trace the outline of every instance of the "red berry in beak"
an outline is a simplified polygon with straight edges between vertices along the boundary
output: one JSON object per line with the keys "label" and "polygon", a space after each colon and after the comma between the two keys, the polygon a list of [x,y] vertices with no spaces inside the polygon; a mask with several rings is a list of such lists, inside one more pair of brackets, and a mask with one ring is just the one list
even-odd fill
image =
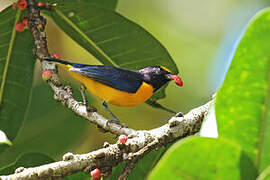
{"label": "red berry in beak", "polygon": [[183,86],[183,82],[181,78],[179,76],[175,75],[171,75],[173,74],[169,75],[171,79],[173,79],[178,86]]}

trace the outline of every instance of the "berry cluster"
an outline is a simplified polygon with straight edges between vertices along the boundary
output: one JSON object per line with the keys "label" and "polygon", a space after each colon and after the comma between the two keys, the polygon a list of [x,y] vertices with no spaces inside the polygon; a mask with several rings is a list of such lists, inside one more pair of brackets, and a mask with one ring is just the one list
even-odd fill
{"label": "berry cluster", "polygon": [[[28,27],[28,18],[25,17],[21,22],[17,22],[15,26],[16,31],[20,32],[24,31],[24,29]],[[26,9],[27,5],[27,1],[25,0],[18,0],[16,4],[15,1],[12,6],[13,9],[16,9],[18,6],[18,9],[22,10]]]}
{"label": "berry cluster", "polygon": [[[21,32],[25,30],[28,26],[27,27],[28,23],[28,19],[26,18],[24,18],[21,22],[17,22],[15,26],[16,31]],[[15,1],[12,6],[12,8],[15,10],[18,6],[18,9],[23,10],[25,10],[27,7],[27,1],[25,0],[18,0],[16,4]],[[43,8],[47,9],[50,8],[51,5],[48,3],[38,2],[37,5],[39,8]]]}
{"label": "berry cluster", "polygon": [[15,26],[16,31],[20,32],[24,31],[24,29],[28,28],[28,22],[29,22],[28,18],[24,17],[26,18],[22,18],[24,19],[20,22],[17,22]]}

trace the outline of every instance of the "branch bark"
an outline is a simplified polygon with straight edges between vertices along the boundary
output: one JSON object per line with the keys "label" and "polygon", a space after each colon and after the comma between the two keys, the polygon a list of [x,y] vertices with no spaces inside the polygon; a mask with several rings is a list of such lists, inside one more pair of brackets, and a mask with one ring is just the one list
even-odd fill
{"label": "branch bark", "polygon": [[103,176],[109,176],[113,167],[117,166],[121,162],[125,161],[127,164],[125,170],[119,179],[125,179],[130,172],[136,162],[152,150],[177,140],[194,134],[199,131],[202,123],[202,121],[210,106],[211,101],[206,104],[192,110],[182,117],[172,117],[168,123],[158,128],[146,131],[144,130],[133,131],[128,137],[129,137],[128,141],[124,144],[118,142],[116,143],[92,152],[86,154],[76,155],[69,153],[63,156],[63,160],[61,161],[32,168],[20,169],[24,171],[6,176],[0,176],[1,180],[15,180],[56,179],[62,177],[81,171],[88,173],[95,168],[99,168],[101,171]]}

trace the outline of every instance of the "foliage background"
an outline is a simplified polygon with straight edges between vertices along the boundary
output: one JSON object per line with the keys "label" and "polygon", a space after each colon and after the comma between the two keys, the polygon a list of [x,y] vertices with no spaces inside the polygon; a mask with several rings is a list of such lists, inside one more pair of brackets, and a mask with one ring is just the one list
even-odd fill
{"label": "foliage background", "polygon": [[[117,6],[117,11],[126,17],[141,25],[158,39],[167,49],[177,64],[181,75],[184,81],[184,88],[178,88],[172,82],[167,89],[167,97],[159,102],[177,111],[186,112],[193,107],[200,105],[210,99],[212,95],[223,81],[224,75],[227,70],[235,46],[249,19],[260,9],[269,5],[269,1],[257,0],[222,0],[218,1],[212,0],[205,0],[203,3],[199,0],[186,1],[180,0],[150,0],[146,1],[140,0],[119,0]],[[54,102],[50,89],[40,78],[39,63],[36,67],[33,100],[31,104],[30,116],[26,121],[13,147],[0,157],[0,166],[13,162],[20,153],[25,152],[43,152],[57,160],[64,152],[83,153],[88,152],[94,149],[101,147],[104,141],[114,142],[116,141],[113,136],[99,132],[96,127],[66,111],[59,103]],[[145,104],[132,108],[127,108],[111,107],[112,111],[119,117],[121,121],[136,129],[150,129],[159,126],[167,121],[171,114],[152,108]],[[63,33],[51,20],[47,29],[49,47],[52,52],[57,52],[64,59],[71,59],[78,62],[91,61],[93,65],[98,63],[95,59]],[[78,84],[68,76],[65,72],[60,72],[65,83],[73,83],[74,89],[78,89]],[[101,108],[100,101],[92,97],[88,94],[89,99],[106,117],[107,115]],[[0,9],[11,3],[7,0],[0,0]],[[62,124],[68,125],[63,128]]]}

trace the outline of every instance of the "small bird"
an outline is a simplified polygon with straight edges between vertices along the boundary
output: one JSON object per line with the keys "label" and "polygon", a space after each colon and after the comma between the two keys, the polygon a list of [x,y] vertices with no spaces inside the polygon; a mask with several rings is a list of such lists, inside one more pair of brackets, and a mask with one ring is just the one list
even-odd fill
{"label": "small bird", "polygon": [[103,100],[103,107],[113,118],[117,124],[120,124],[119,120],[116,117],[108,108],[107,103],[112,104],[118,106],[135,106],[140,104],[148,100],[153,94],[156,91],[172,79],[179,86],[183,86],[183,80],[178,76],[173,74],[170,70],[165,67],[161,66],[151,66],[138,70],[130,70],[122,68],[112,66],[98,65],[89,65],[76,63],[72,63],[64,60],[48,57],[45,57],[44,60],[58,63],[65,69],[69,72],[71,76],[82,83],[81,90],[82,96],[84,100],[84,104],[87,105],[87,101],[84,94],[84,89],[86,88],[92,94]]}

